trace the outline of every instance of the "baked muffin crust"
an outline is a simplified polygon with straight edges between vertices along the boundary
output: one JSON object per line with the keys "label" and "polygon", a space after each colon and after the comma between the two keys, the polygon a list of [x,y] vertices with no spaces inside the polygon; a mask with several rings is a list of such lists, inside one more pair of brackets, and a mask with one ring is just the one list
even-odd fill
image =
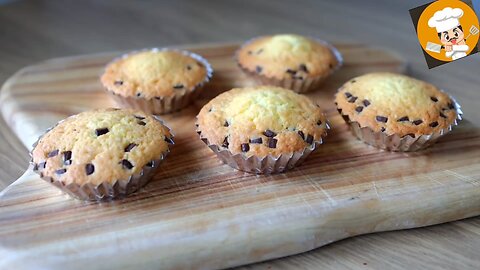
{"label": "baked muffin crust", "polygon": [[243,46],[237,53],[237,60],[240,65],[251,72],[255,72],[270,78],[275,78],[279,79],[288,78],[292,78],[301,80],[310,77],[314,77],[323,76],[329,73],[339,65],[338,60],[332,51],[327,45],[316,40],[298,35],[289,34],[281,35],[268,36],[257,38]]}
{"label": "baked muffin crust", "polygon": [[210,144],[215,144],[229,150],[232,154],[242,153],[248,156],[255,155],[261,157],[268,155],[278,155],[302,150],[315,141],[319,141],[326,133],[326,119],[321,109],[307,97],[283,88],[270,86],[259,86],[261,87],[237,88],[221,94],[212,100],[203,107],[197,117],[198,130],[202,133],[202,136],[208,139]]}
{"label": "baked muffin crust", "polygon": [[134,174],[139,172],[153,160],[157,159],[164,153],[168,151],[169,144],[173,144],[172,135],[167,127],[154,117],[147,115],[142,112],[133,110],[107,109],[100,109],[84,112],[70,117],[61,122],[39,139],[32,152],[32,161],[36,170],[44,177],[49,177],[66,185],[73,183],[80,185],[87,183],[97,185],[105,182],[110,184],[120,179],[125,180]]}
{"label": "baked muffin crust", "polygon": [[372,73],[353,78],[342,86],[335,96],[335,100],[338,109],[352,121],[358,122],[361,127],[368,127],[377,132],[383,132],[388,135],[396,134],[400,136],[410,135],[412,137],[431,134],[447,128],[452,125],[457,117],[455,102],[445,93],[429,83],[400,74],[380,72],[382,73]]}
{"label": "baked muffin crust", "polygon": [[125,97],[141,97],[147,99],[158,98],[184,94],[187,91],[191,91],[196,87],[207,80],[210,75],[206,67],[198,60],[184,52],[172,50],[154,50],[142,51],[126,55],[123,57],[110,63],[101,77],[101,81],[106,88],[116,94]]}

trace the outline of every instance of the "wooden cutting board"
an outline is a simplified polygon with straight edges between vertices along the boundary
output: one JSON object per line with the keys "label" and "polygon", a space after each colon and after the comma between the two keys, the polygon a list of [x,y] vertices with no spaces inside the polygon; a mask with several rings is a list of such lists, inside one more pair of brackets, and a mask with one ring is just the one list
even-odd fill
{"label": "wooden cutting board", "polygon": [[[214,154],[199,140],[194,128],[194,117],[204,103],[221,92],[237,86],[251,85],[234,64],[232,56],[238,45],[195,46],[187,48],[206,57],[215,69],[214,79],[199,100],[186,110],[162,117],[176,134],[176,144],[158,174],[143,190],[124,200],[99,204],[71,199],[29,171],[0,194],[0,269],[193,269],[222,268],[256,262],[302,252],[345,238],[361,234],[418,227],[480,215],[480,130],[464,120],[459,127],[428,150],[416,153],[389,153],[366,145],[354,138],[333,105],[333,93],[342,83],[355,76],[370,71],[405,71],[405,63],[389,51],[357,44],[335,44],[344,56],[346,65],[317,91],[308,95],[325,109],[332,124],[332,129],[323,145],[299,167],[285,174],[260,176],[242,173],[220,163]],[[1,111],[7,122],[28,148],[44,130],[63,118],[88,109],[114,105],[99,85],[98,77],[105,63],[118,54],[110,53],[49,60],[23,69],[6,82],[0,93]]]}

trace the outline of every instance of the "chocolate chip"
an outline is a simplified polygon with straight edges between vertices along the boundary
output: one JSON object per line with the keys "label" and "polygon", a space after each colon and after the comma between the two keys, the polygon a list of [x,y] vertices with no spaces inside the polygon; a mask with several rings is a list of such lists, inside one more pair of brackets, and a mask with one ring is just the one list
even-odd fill
{"label": "chocolate chip", "polygon": [[331,68],[332,70],[334,66],[331,62],[329,65],[330,70]]}
{"label": "chocolate chip", "polygon": [[36,171],[38,170],[38,164],[34,163],[33,166],[33,170]]}
{"label": "chocolate chip", "polygon": [[230,126],[229,125],[228,121],[225,121],[223,126],[226,127]]}
{"label": "chocolate chip", "polygon": [[241,151],[243,152],[247,152],[251,149],[250,148],[248,143],[245,143],[241,144]]}
{"label": "chocolate chip", "polygon": [[347,101],[350,103],[354,103],[356,101],[358,97],[353,96]]}
{"label": "chocolate chip", "polygon": [[438,99],[435,97],[430,97],[430,99],[434,102],[438,102]]}
{"label": "chocolate chip", "polygon": [[121,163],[123,167],[124,168],[128,169],[132,169],[134,167],[132,163],[129,161],[125,159],[124,158],[121,162]]}
{"label": "chocolate chip", "polygon": [[303,77],[301,76],[292,76],[293,79],[303,80]]}
{"label": "chocolate chip", "polygon": [[405,117],[402,117],[398,119],[397,118],[397,122],[400,122],[409,121],[409,117],[407,116],[403,116]]}
{"label": "chocolate chip", "polygon": [[277,139],[273,138],[269,138],[268,141],[268,147],[271,148],[276,148],[277,143]]}
{"label": "chocolate chip", "polygon": [[66,161],[71,160],[72,156],[72,151],[64,151],[63,153],[63,157],[64,161]]}
{"label": "chocolate chip", "polygon": [[387,129],[385,127],[381,127],[381,132],[383,132]]}
{"label": "chocolate chip", "polygon": [[363,106],[359,106],[355,108],[355,111],[359,112],[358,113],[362,112],[363,108]]}
{"label": "chocolate chip", "polygon": [[353,79],[352,81],[351,79],[351,83],[355,83],[357,81]]}
{"label": "chocolate chip", "polygon": [[138,124],[142,126],[145,126],[146,124],[146,122],[142,121],[137,121],[137,125]]}
{"label": "chocolate chip", "polygon": [[184,88],[184,85],[182,84],[177,84],[172,87],[175,89],[180,89]]}
{"label": "chocolate chip", "polygon": [[449,103],[448,104],[448,108],[450,109],[454,109],[455,107],[453,103],[451,102]]}
{"label": "chocolate chip", "polygon": [[409,136],[413,138],[415,138],[415,134],[411,133],[408,134],[404,136]]}
{"label": "chocolate chip", "polygon": [[287,69],[286,72],[287,73],[292,74],[290,75],[295,75],[297,71],[291,69]]}
{"label": "chocolate chip", "polygon": [[174,143],[173,139],[169,137],[168,138],[166,135],[164,140],[168,143],[173,145]]}
{"label": "chocolate chip", "polygon": [[305,140],[308,144],[312,144],[313,143],[313,139],[314,139],[312,135],[308,134],[306,140]]}
{"label": "chocolate chip", "polygon": [[371,103],[367,100],[366,99],[361,102],[363,103],[365,107],[368,107]]}
{"label": "chocolate chip", "polygon": [[274,132],[268,129],[264,131],[263,134],[264,135],[267,137],[275,137],[277,134]]}
{"label": "chocolate chip", "polygon": [[298,131],[298,135],[303,139],[301,140],[305,140],[305,136],[303,132],[304,131]]}
{"label": "chocolate chip", "polygon": [[346,98],[348,98],[352,97],[352,94],[348,92],[343,93],[345,94]]}
{"label": "chocolate chip", "polygon": [[101,129],[96,129],[95,133],[96,133],[97,136],[100,136],[105,134],[109,132],[109,129],[107,128],[99,128]]}
{"label": "chocolate chip", "polygon": [[228,148],[229,144],[228,139],[228,137],[225,137],[223,143],[222,142],[222,147]]}
{"label": "chocolate chip", "polygon": [[388,118],[383,116],[376,116],[376,120],[379,122],[381,122],[386,123],[388,120]]}
{"label": "chocolate chip", "polygon": [[55,171],[55,173],[60,175],[65,173],[67,171],[64,167],[63,169],[59,169]]}
{"label": "chocolate chip", "polygon": [[322,125],[322,121],[320,120],[318,120],[317,122],[317,126],[318,124],[319,126]]}
{"label": "chocolate chip", "polygon": [[142,120],[146,118],[142,116],[139,116],[135,115],[134,117],[140,120]]}
{"label": "chocolate chip", "polygon": [[446,118],[447,118],[446,114],[445,116],[441,111],[439,115],[441,116],[439,117]]}
{"label": "chocolate chip", "polygon": [[90,175],[94,173],[95,169],[95,166],[93,164],[89,163],[85,166],[86,175]]}
{"label": "chocolate chip", "polygon": [[155,97],[155,99],[160,100],[161,98],[162,97],[157,97],[159,96]]}
{"label": "chocolate chip", "polygon": [[123,85],[123,81],[119,80],[118,81],[114,81],[114,85]]}
{"label": "chocolate chip", "polygon": [[39,163],[38,166],[39,169],[45,169],[46,167],[46,162],[48,161],[46,161]]}
{"label": "chocolate chip", "polygon": [[151,167],[153,168],[154,166],[154,161],[152,160],[153,161],[149,161],[146,165],[146,166]]}
{"label": "chocolate chip", "polygon": [[71,160],[66,160],[64,161],[64,165],[68,165],[67,166],[72,164],[72,160],[70,159]]}
{"label": "chocolate chip", "polygon": [[136,96],[139,97],[141,96],[141,93],[137,93]]}
{"label": "chocolate chip", "polygon": [[137,146],[137,144],[133,143],[128,144],[125,148],[124,151],[125,152],[130,152],[133,148]]}
{"label": "chocolate chip", "polygon": [[256,66],[256,71],[257,73],[261,73],[262,71],[262,67],[260,66]]}
{"label": "chocolate chip", "polygon": [[433,122],[429,124],[430,127],[434,127],[438,126],[438,122],[436,121]]}
{"label": "chocolate chip", "polygon": [[192,69],[191,65],[187,65],[187,70],[191,70]]}
{"label": "chocolate chip", "polygon": [[423,121],[419,119],[412,122],[412,123],[416,125],[419,125],[423,123]]}
{"label": "chocolate chip", "polygon": [[250,143],[257,144],[262,144],[263,142],[262,138],[260,136],[259,138],[251,139],[249,141]]}
{"label": "chocolate chip", "polygon": [[304,71],[302,72],[308,73],[308,70],[305,64],[300,64],[299,66],[299,70]]}
{"label": "chocolate chip", "polygon": [[58,155],[59,151],[57,148],[56,150],[54,150],[50,152],[49,152],[47,156],[50,157],[54,157],[54,156]]}
{"label": "chocolate chip", "polygon": [[208,112],[212,112],[213,108],[209,108]]}

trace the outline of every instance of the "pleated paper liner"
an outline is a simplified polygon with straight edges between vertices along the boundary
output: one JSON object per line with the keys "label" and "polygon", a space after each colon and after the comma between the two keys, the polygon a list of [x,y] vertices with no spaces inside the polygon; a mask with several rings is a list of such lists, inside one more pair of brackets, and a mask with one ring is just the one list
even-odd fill
{"label": "pleated paper liner", "polygon": [[[158,157],[147,164],[138,172],[132,175],[127,179],[118,179],[110,183],[110,181],[106,181],[96,185],[90,183],[86,183],[81,185],[73,183],[67,185],[63,182],[44,175],[41,170],[36,166],[34,166],[33,157],[33,150],[36,146],[41,138],[52,129],[65,120],[61,120],[56,125],[49,129],[42,135],[38,139],[33,145],[32,151],[30,153],[31,158],[30,162],[32,169],[35,173],[39,174],[42,179],[58,188],[67,194],[77,199],[88,201],[105,201],[123,198],[136,191],[148,183],[170,151],[169,148]],[[152,116],[158,121],[170,131],[171,130],[165,125],[157,116]],[[173,133],[170,138],[173,144]]]}
{"label": "pleated paper liner", "polygon": [[166,114],[178,111],[184,108],[192,102],[199,95],[205,84],[209,82],[213,74],[213,70],[208,61],[199,55],[191,52],[180,50],[165,48],[161,49],[156,48],[152,49],[147,49],[131,52],[113,60],[108,65],[120,59],[126,58],[133,54],[146,51],[160,52],[161,51],[175,51],[193,58],[201,63],[206,69],[207,73],[203,81],[198,84],[192,89],[187,89],[179,94],[175,94],[172,96],[161,96],[150,99],[143,98],[142,96],[138,96],[124,97],[107,88],[106,90],[118,105],[125,108],[131,108],[141,110],[150,114]]}
{"label": "pleated paper liner", "polygon": [[324,82],[326,78],[333,74],[336,71],[341,68],[343,64],[343,60],[342,56],[338,50],[332,45],[325,41],[314,38],[311,39],[328,47],[334,55],[337,60],[337,65],[329,70],[328,72],[319,76],[311,77],[308,76],[301,79],[295,79],[290,77],[281,79],[276,78],[272,77],[268,77],[262,74],[248,69],[242,66],[238,60],[238,53],[241,48],[262,37],[257,37],[246,42],[236,53],[235,60],[240,69],[251,78],[252,78],[260,85],[268,85],[279,86],[285,88],[290,89],[298,93],[304,93],[316,89]]}
{"label": "pleated paper liner", "polygon": [[227,149],[215,144],[211,144],[202,134],[200,129],[196,128],[199,135],[201,140],[215,153],[222,162],[237,170],[243,171],[256,174],[268,174],[281,173],[291,169],[299,165],[314,151],[323,143],[323,139],[327,134],[327,129],[330,129],[328,122],[326,125],[326,129],[320,140],[316,140],[311,144],[300,151],[295,151],[297,152],[283,154],[276,156],[268,155],[264,157],[251,156],[247,156],[242,153],[234,154]]}
{"label": "pleated paper liner", "polygon": [[457,115],[456,119],[446,128],[434,133],[412,137],[411,135],[400,136],[396,134],[388,135],[383,132],[377,132],[368,127],[361,127],[359,123],[350,119],[348,115],[343,115],[341,109],[338,111],[349,126],[354,136],[366,143],[373,146],[387,151],[404,152],[410,152],[424,149],[435,143],[438,139],[451,131],[455,125],[456,127],[462,118],[463,113],[459,104],[451,97],[454,104]]}

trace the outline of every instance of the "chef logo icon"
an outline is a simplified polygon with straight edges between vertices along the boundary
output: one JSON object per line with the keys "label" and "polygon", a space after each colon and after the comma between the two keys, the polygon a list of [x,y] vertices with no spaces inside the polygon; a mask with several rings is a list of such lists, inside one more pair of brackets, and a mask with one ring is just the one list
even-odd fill
{"label": "chef logo icon", "polygon": [[478,52],[479,28],[479,24],[478,19],[472,7],[472,2],[455,0],[440,0],[409,10],[416,29],[418,38],[426,59],[428,67],[432,68],[447,63]]}

